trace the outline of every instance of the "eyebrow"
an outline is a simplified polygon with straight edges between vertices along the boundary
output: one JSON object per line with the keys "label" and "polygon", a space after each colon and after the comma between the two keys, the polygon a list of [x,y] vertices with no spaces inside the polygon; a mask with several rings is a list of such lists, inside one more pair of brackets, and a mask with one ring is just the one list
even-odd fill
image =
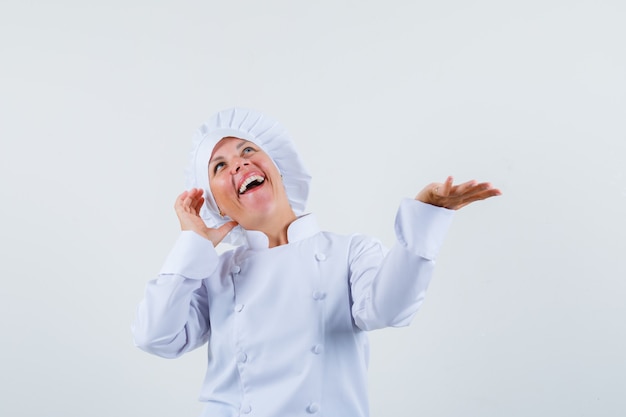
{"label": "eyebrow", "polygon": [[249,141],[244,139],[240,139],[243,141],[239,143],[236,147],[238,149],[239,149],[244,146],[244,145],[248,143],[253,143]]}

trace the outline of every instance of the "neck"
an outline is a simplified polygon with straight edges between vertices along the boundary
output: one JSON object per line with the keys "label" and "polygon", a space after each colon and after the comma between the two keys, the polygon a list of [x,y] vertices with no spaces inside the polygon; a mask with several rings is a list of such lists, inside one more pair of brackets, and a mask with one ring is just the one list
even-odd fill
{"label": "neck", "polygon": [[[269,248],[280,246],[288,243],[288,235],[287,231],[290,223],[281,228],[278,232],[277,230],[267,231],[262,231],[268,238]],[[295,220],[295,218],[291,221]]]}
{"label": "neck", "polygon": [[250,227],[241,226],[248,230],[255,230],[264,233],[268,239],[269,248],[280,246],[289,243],[288,238],[288,229],[292,222],[297,218],[290,206],[288,209],[283,210],[279,213],[276,213],[270,217],[265,217],[259,220],[256,225],[250,225]]}

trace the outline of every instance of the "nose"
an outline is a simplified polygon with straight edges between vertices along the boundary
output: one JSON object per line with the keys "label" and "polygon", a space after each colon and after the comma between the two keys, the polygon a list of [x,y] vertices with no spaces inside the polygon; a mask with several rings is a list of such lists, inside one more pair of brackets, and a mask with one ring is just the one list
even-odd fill
{"label": "nose", "polygon": [[232,160],[231,167],[231,174],[235,174],[244,166],[250,165],[249,164],[249,162],[245,159],[241,157],[237,156]]}

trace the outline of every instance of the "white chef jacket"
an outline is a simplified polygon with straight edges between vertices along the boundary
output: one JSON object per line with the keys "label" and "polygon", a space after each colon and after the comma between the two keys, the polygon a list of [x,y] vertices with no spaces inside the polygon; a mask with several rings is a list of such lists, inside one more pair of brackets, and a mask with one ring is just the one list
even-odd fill
{"label": "white chef jacket", "polygon": [[434,261],[453,216],[452,211],[405,198],[401,203],[395,222],[397,242],[389,252],[378,240],[361,235],[344,236],[320,231],[312,213],[298,218],[288,228],[288,244],[268,249],[268,239],[263,233],[246,231],[247,244],[218,255],[210,241],[190,231],[183,231],[167,258],[158,278],[148,283],[144,298],[138,307],[133,329],[135,344],[145,351],[168,358],[177,357],[208,342],[208,366],[200,397],[206,404],[203,416],[212,417],[256,416],[261,417],[325,416],[330,417],[368,417],[367,372],[369,348],[365,331],[391,326],[407,326],[422,302],[433,271]]}

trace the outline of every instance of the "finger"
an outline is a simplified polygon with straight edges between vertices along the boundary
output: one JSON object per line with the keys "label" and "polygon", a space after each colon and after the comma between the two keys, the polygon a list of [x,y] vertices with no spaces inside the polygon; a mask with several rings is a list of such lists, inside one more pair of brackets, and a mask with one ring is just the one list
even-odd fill
{"label": "finger", "polygon": [[196,197],[203,194],[203,189],[201,188],[192,188],[190,191],[191,194],[195,197]]}
{"label": "finger", "polygon": [[176,198],[174,206],[175,209],[180,208],[182,207],[184,199],[187,197],[188,193],[188,191],[184,191]]}
{"label": "finger", "polygon": [[234,227],[238,225],[238,224],[236,221],[232,220],[224,224],[217,229],[221,234],[222,232],[224,236],[231,231]]}
{"label": "finger", "polygon": [[444,196],[448,196],[450,193],[453,187],[453,182],[454,180],[452,176],[448,176],[445,181],[443,185],[443,189],[441,191],[441,195]]}
{"label": "finger", "polygon": [[471,180],[455,186],[454,186],[452,190],[452,194],[463,194],[477,185],[477,181],[475,180]]}
{"label": "finger", "polygon": [[482,199],[494,196],[501,195],[500,190],[493,187],[492,183],[481,183],[476,186],[473,193],[470,193],[470,195],[475,195],[481,197],[480,199]]}
{"label": "finger", "polygon": [[189,195],[189,191],[184,191],[177,197],[177,201],[181,201],[181,202]]}
{"label": "finger", "polygon": [[198,197],[195,201],[194,199],[193,208],[193,212],[197,215],[201,214],[200,213],[200,209],[202,209],[202,205],[204,204],[204,197]]}
{"label": "finger", "polygon": [[486,185],[485,188],[474,194],[470,197],[474,200],[481,200],[495,196],[501,195],[501,191],[497,189],[490,186],[491,185]]}
{"label": "finger", "polygon": [[194,202],[193,194],[189,193],[183,200],[182,203],[182,207],[186,212],[190,212],[193,208]]}
{"label": "finger", "polygon": [[431,192],[433,196],[438,197],[447,196],[450,191],[452,187],[453,178],[450,176],[443,182],[445,183],[432,183],[431,186]]}
{"label": "finger", "polygon": [[195,200],[193,207],[193,211],[197,214],[199,213],[201,208],[204,203],[204,197],[201,196]]}
{"label": "finger", "polygon": [[234,227],[239,224],[236,222],[231,220],[218,228],[214,230],[213,236],[210,238],[213,243],[216,247],[224,238]]}
{"label": "finger", "polygon": [[465,183],[458,185],[454,190],[453,194],[461,198],[467,198],[472,196],[483,192],[487,190],[493,189],[493,186],[487,182],[479,183],[474,180],[472,180]]}
{"label": "finger", "polygon": [[457,210],[469,204],[482,200],[496,196],[501,195],[500,190],[493,188],[489,188],[487,189],[483,189],[480,191],[465,195],[462,199],[460,199],[458,203],[454,205],[454,209]]}

